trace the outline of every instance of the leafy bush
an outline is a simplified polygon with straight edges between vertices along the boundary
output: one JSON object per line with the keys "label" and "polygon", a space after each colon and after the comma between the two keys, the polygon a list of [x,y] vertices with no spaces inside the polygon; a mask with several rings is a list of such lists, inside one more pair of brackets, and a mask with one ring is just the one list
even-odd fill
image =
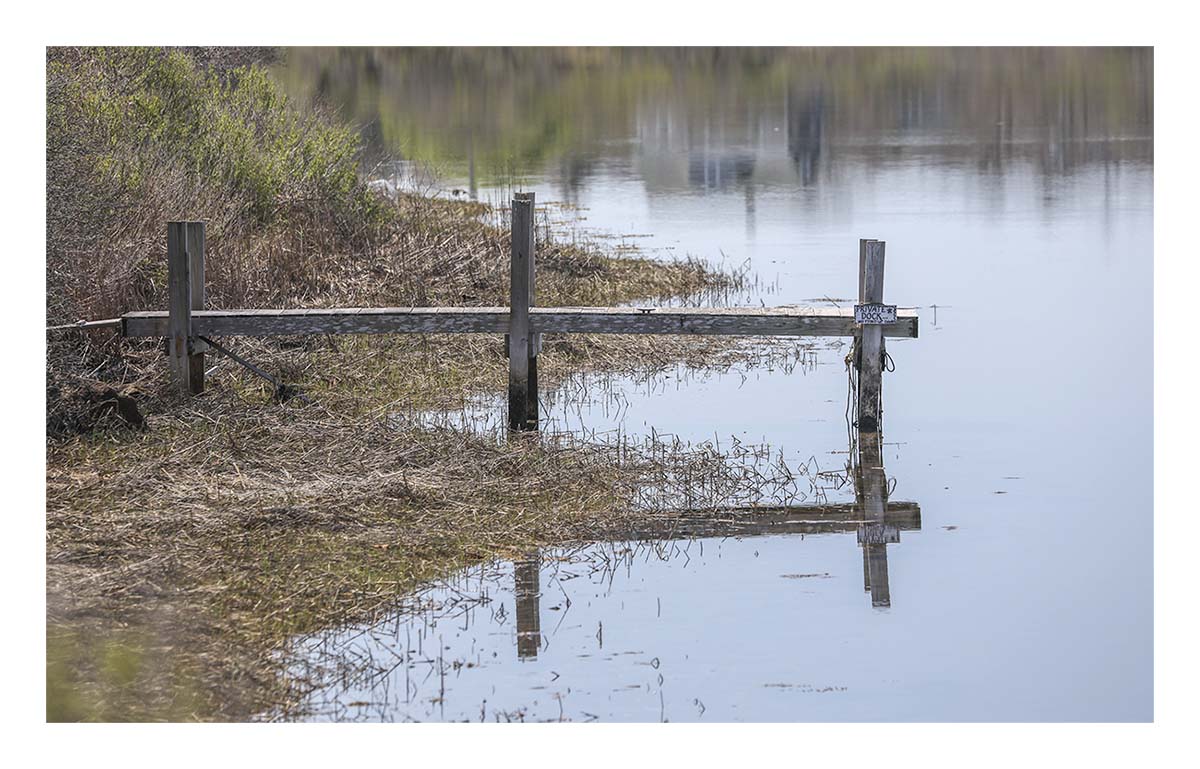
{"label": "leafy bush", "polygon": [[93,173],[113,178],[126,192],[136,192],[164,161],[206,183],[222,185],[229,194],[244,198],[257,224],[270,223],[297,203],[320,203],[351,217],[373,214],[372,199],[360,184],[357,172],[358,139],[353,131],[316,113],[303,113],[293,107],[261,66],[250,65],[222,73],[201,69],[189,55],[177,50],[147,48],[104,48],[72,51],[51,51],[47,81],[64,83],[48,106],[48,133],[52,136],[83,132],[92,150]]}
{"label": "leafy bush", "polygon": [[356,132],[319,111],[302,110],[291,104],[263,67],[253,64],[225,69],[203,66],[194,55],[175,48],[56,48],[47,52],[48,314],[52,322],[106,316],[162,304],[165,296],[164,223],[172,219],[207,220],[209,247],[215,258],[209,284],[215,299],[243,300],[246,285],[231,281],[235,261],[241,274],[277,277],[267,268],[297,250],[301,238],[308,253],[361,253],[394,210],[371,193],[359,179],[359,141]]}

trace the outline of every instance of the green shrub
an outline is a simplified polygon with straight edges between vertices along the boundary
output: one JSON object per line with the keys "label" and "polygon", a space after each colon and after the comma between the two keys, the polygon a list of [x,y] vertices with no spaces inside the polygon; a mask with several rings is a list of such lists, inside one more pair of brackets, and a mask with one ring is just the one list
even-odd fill
{"label": "green shrub", "polygon": [[48,82],[62,84],[56,95],[52,88],[48,106],[48,146],[52,148],[65,139],[54,134],[81,134],[90,152],[91,170],[130,193],[140,190],[148,176],[167,163],[204,184],[215,184],[245,201],[256,223],[269,224],[299,205],[321,207],[351,225],[381,216],[381,208],[360,183],[358,173],[359,140],[354,131],[315,112],[302,112],[291,105],[263,68],[252,65],[219,73],[199,67],[190,55],[177,50],[153,48],[100,48],[96,49],[52,49],[48,66]]}

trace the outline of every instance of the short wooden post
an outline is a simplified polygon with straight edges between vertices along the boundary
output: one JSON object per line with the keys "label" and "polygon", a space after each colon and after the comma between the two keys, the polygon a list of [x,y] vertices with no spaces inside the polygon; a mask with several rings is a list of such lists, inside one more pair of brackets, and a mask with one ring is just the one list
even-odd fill
{"label": "short wooden post", "polygon": [[167,235],[168,257],[168,334],[168,352],[174,381],[180,391],[189,392],[191,384],[190,366],[191,362],[188,347],[188,341],[191,334],[191,313],[192,301],[189,257],[187,251],[187,238],[188,222],[169,222]]}
{"label": "short wooden post", "polygon": [[[868,324],[861,327],[861,352],[859,361],[858,404],[857,426],[860,433],[876,433],[880,431],[881,409],[881,386],[883,359],[883,327],[877,324]],[[861,280],[863,304],[883,304],[883,290],[885,242],[869,239],[863,245]]]}
{"label": "short wooden post", "polygon": [[531,384],[536,386],[536,365],[529,326],[529,311],[533,297],[534,245],[533,219],[534,211],[534,193],[516,193],[511,204],[511,246],[509,354],[509,429],[519,431],[530,429],[530,416],[536,428],[536,389],[531,390]]}
{"label": "short wooden post", "polygon": [[[206,297],[205,278],[205,222],[191,222],[186,224],[186,234],[185,243],[188,256],[190,291],[190,310],[195,311],[204,309]],[[208,345],[193,336],[189,328],[188,346],[189,356],[189,389],[192,394],[201,394],[205,389],[205,352]]]}

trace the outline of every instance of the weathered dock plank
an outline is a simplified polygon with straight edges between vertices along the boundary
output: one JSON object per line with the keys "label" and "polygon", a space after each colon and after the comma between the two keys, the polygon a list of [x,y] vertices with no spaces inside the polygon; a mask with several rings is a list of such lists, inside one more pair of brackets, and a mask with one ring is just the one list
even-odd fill
{"label": "weathered dock plank", "polygon": [[[857,327],[852,308],[652,308],[617,307],[533,308],[528,311],[530,333],[583,333],[781,336],[852,336]],[[191,312],[192,333],[198,336],[268,336],[302,334],[455,333],[486,333],[505,334],[511,330],[508,307],[441,308],[350,308],[275,310],[208,310]],[[170,335],[168,312],[132,312],[122,316],[122,334],[127,337],[164,337]],[[918,336],[918,317],[915,310],[900,309],[895,323],[879,326],[883,336],[891,338],[914,338]]]}
{"label": "weathered dock plank", "polygon": [[[198,336],[270,336],[302,334],[455,333],[506,333],[509,328],[509,311],[507,307],[461,308],[342,308],[328,309],[200,311],[192,313],[192,326]],[[163,336],[167,328],[167,314],[162,312],[135,312],[122,317],[124,335],[128,337]]]}
{"label": "weathered dock plank", "polygon": [[[623,307],[619,308],[538,308],[531,311],[531,323],[534,330],[545,332],[699,335],[810,336],[852,336],[857,326],[852,308],[648,308]],[[908,310],[898,313],[897,322],[882,327],[885,335],[895,337],[916,337],[919,328],[916,311]]]}

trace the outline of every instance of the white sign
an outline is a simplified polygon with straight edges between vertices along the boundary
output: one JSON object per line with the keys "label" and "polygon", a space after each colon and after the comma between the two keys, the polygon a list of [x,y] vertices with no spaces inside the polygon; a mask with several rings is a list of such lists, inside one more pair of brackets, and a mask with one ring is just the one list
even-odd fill
{"label": "white sign", "polygon": [[854,309],[856,322],[860,324],[874,324],[874,325],[895,323],[897,319],[897,306],[881,304],[866,304],[864,305],[855,305]]}
{"label": "white sign", "polygon": [[857,540],[859,545],[868,544],[893,544],[901,542],[899,528],[893,525],[874,523],[860,525],[857,531]]}

